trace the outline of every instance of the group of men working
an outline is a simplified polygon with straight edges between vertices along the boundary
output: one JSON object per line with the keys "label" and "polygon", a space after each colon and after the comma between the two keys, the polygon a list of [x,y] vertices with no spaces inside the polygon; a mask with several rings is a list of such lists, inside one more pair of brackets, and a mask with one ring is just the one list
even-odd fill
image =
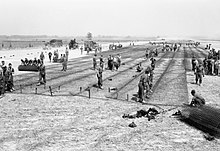
{"label": "group of men working", "polygon": [[[153,72],[155,68],[156,59],[152,57],[150,60],[151,61],[151,65],[146,68],[143,75],[141,75],[138,85],[138,94],[139,102],[144,102],[144,98],[147,98],[148,99],[151,92],[152,92],[153,80],[153,76],[154,72]],[[143,66],[142,68],[141,63],[139,63],[137,67],[137,72],[141,72],[143,70]]]}
{"label": "group of men working", "polygon": [[152,57],[154,57],[158,56],[158,52],[157,48],[152,51],[151,52],[149,48],[147,48],[145,54],[145,58],[148,59]]}
{"label": "group of men working", "polygon": [[5,61],[2,61],[0,67],[0,96],[4,94],[6,90],[7,91],[11,91],[10,92],[14,91],[14,86],[13,79],[14,69],[12,68],[12,64],[10,63],[8,64],[8,68],[5,64]]}
{"label": "group of men working", "polygon": [[[102,68],[102,70],[107,69],[111,70],[112,71],[116,70],[117,71],[121,64],[121,58],[120,54],[115,55],[117,56],[109,55],[109,57],[107,59],[107,63],[103,57],[103,55],[100,56],[99,60],[100,68]],[[94,70],[97,68],[98,62],[98,58],[96,53],[93,58],[93,68]]]}
{"label": "group of men working", "polygon": [[219,77],[220,73],[220,51],[216,52],[215,49],[213,49],[209,51],[208,57],[206,57],[203,61],[204,68],[205,72],[205,74],[210,75],[218,75]]}
{"label": "group of men working", "polygon": [[[195,80],[196,80],[196,84],[198,83],[200,86],[202,82],[202,76],[203,78],[205,74],[208,75],[220,75],[220,49],[217,53],[212,47],[212,49],[210,48],[211,44],[208,44],[205,49],[209,49],[210,50],[208,55],[209,56],[205,58],[202,63],[197,60],[195,56],[193,56],[192,61],[192,69],[194,72],[196,77]],[[205,104],[205,99],[199,95],[197,94],[196,94],[195,90],[192,90],[191,93],[193,96],[191,104],[193,106],[201,106]]]}
{"label": "group of men working", "polygon": [[26,57],[25,60],[21,59],[21,64],[26,66],[30,65],[28,66],[32,65],[30,66],[36,66],[38,68],[39,74],[39,78],[37,86],[41,85],[42,84],[46,84],[46,75],[44,61],[45,58],[43,52],[41,52],[40,57],[40,59],[33,58],[35,59],[33,60],[30,59],[29,61]]}
{"label": "group of men working", "polygon": [[[220,73],[220,51],[216,52],[215,49],[211,49],[210,48],[211,43],[210,45],[208,45],[206,49],[210,49],[208,57],[206,57],[201,63],[194,55],[192,58],[192,69],[195,75],[195,80],[197,85],[198,83],[199,87],[202,83],[202,80],[205,74],[206,75],[219,75]],[[205,105],[205,99],[201,96],[196,93],[195,90],[193,90],[191,91],[192,97],[193,95],[192,101],[190,105],[193,106],[201,106]]]}
{"label": "group of men working", "polygon": [[[145,70],[143,75],[141,75],[138,85],[138,94],[139,102],[144,102],[144,98],[147,98],[148,100],[149,96],[149,95],[152,91],[153,81],[153,77],[154,71],[153,73],[154,67],[151,66],[153,65],[149,66],[145,69]],[[154,64],[153,66],[155,66]]]}
{"label": "group of men working", "polygon": [[34,60],[30,59],[28,60],[26,57],[25,60],[21,59],[21,65],[29,66],[27,65],[34,66],[38,66],[40,64],[41,60],[39,59],[34,58]]}
{"label": "group of men working", "polygon": [[[138,94],[139,102],[144,102],[144,98],[149,98],[149,94],[152,92],[153,80],[153,71],[155,67],[155,65],[156,59],[152,58],[151,59],[151,66],[148,66],[146,70],[145,68],[144,74],[142,75],[138,84]],[[204,70],[203,65],[199,63],[197,59],[194,56],[192,59],[192,69],[194,72],[196,76],[196,84],[197,82],[200,86],[202,82],[202,77],[204,77]],[[193,97],[191,102],[190,105],[193,106],[201,106],[205,104],[205,99],[201,96],[198,94],[197,94],[195,90],[192,90],[191,93]],[[137,72],[141,72],[143,69],[144,68],[140,65],[142,64],[140,62],[137,67]],[[148,49],[146,52],[146,58],[150,57],[149,56]]]}
{"label": "group of men working", "polygon": [[202,84],[202,80],[205,74],[206,75],[220,75],[220,54],[216,53],[212,50],[211,49],[208,55],[202,62],[199,60],[193,55],[192,60],[192,70],[194,71],[196,84],[200,85]]}
{"label": "group of men working", "polygon": [[103,70],[108,69],[112,71],[116,70],[120,67],[121,63],[121,58],[120,54],[115,55],[117,56],[109,55],[109,57],[107,59],[107,63],[105,60],[102,54],[99,59],[99,67],[98,64],[98,59],[97,54],[94,54],[93,61],[93,69],[97,71],[98,85],[99,88],[102,89],[103,89],[102,84],[102,74]]}
{"label": "group of men working", "polygon": [[[41,61],[38,67],[39,73],[39,80],[37,86],[41,85],[42,84],[46,84],[46,71],[44,63],[44,58],[43,51],[40,56],[40,59]],[[61,58],[60,59],[62,63],[62,70],[60,71],[66,71],[67,69],[67,64],[69,53],[68,48],[66,48],[65,54],[61,54]],[[58,54],[58,50],[55,50],[54,53],[54,57],[56,57],[60,54]],[[48,54],[50,62],[51,62],[52,54],[50,51]]]}

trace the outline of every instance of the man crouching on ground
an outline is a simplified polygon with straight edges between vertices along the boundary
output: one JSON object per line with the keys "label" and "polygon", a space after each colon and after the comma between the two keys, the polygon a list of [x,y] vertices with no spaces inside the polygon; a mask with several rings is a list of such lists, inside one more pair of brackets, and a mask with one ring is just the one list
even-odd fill
{"label": "man crouching on ground", "polygon": [[201,96],[195,93],[197,92],[194,90],[192,90],[191,93],[193,97],[191,102],[190,105],[192,106],[196,106],[197,107],[205,105],[205,99]]}

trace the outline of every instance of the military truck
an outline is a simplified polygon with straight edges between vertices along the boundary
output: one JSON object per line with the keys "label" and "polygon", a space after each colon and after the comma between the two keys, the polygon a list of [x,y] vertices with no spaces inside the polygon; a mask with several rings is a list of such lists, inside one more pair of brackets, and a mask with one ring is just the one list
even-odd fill
{"label": "military truck", "polygon": [[89,51],[100,51],[102,49],[100,45],[97,43],[91,40],[86,40],[88,41],[84,41],[84,50],[88,52]]}
{"label": "military truck", "polygon": [[63,46],[63,44],[62,40],[54,39],[51,40],[45,44],[46,48],[48,46],[55,47],[59,47]]}
{"label": "military truck", "polygon": [[69,49],[77,49],[78,47],[78,42],[77,44],[76,39],[74,39],[70,41],[69,45]]}

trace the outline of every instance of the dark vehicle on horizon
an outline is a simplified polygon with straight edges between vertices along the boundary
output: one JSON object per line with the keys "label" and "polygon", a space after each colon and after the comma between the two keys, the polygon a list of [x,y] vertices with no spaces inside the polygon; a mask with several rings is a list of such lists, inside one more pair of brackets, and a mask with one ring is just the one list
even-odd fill
{"label": "dark vehicle on horizon", "polygon": [[45,44],[45,46],[49,46],[48,45],[52,47],[59,47],[63,46],[63,41],[61,40],[55,39],[53,39],[51,40]]}
{"label": "dark vehicle on horizon", "polygon": [[74,39],[70,41],[69,45],[69,49],[77,49],[79,47],[77,41],[76,43],[76,39]]}
{"label": "dark vehicle on horizon", "polygon": [[102,49],[101,46],[97,43],[91,40],[86,40],[88,41],[84,41],[84,50],[87,51],[100,51]]}

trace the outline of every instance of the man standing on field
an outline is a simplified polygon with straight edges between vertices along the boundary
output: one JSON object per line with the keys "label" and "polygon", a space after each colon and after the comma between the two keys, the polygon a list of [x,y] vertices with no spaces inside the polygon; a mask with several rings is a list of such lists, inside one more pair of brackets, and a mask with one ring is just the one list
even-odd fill
{"label": "man standing on field", "polygon": [[42,60],[39,67],[39,83],[36,85],[38,86],[42,84],[46,84],[46,77],[45,66]]}

